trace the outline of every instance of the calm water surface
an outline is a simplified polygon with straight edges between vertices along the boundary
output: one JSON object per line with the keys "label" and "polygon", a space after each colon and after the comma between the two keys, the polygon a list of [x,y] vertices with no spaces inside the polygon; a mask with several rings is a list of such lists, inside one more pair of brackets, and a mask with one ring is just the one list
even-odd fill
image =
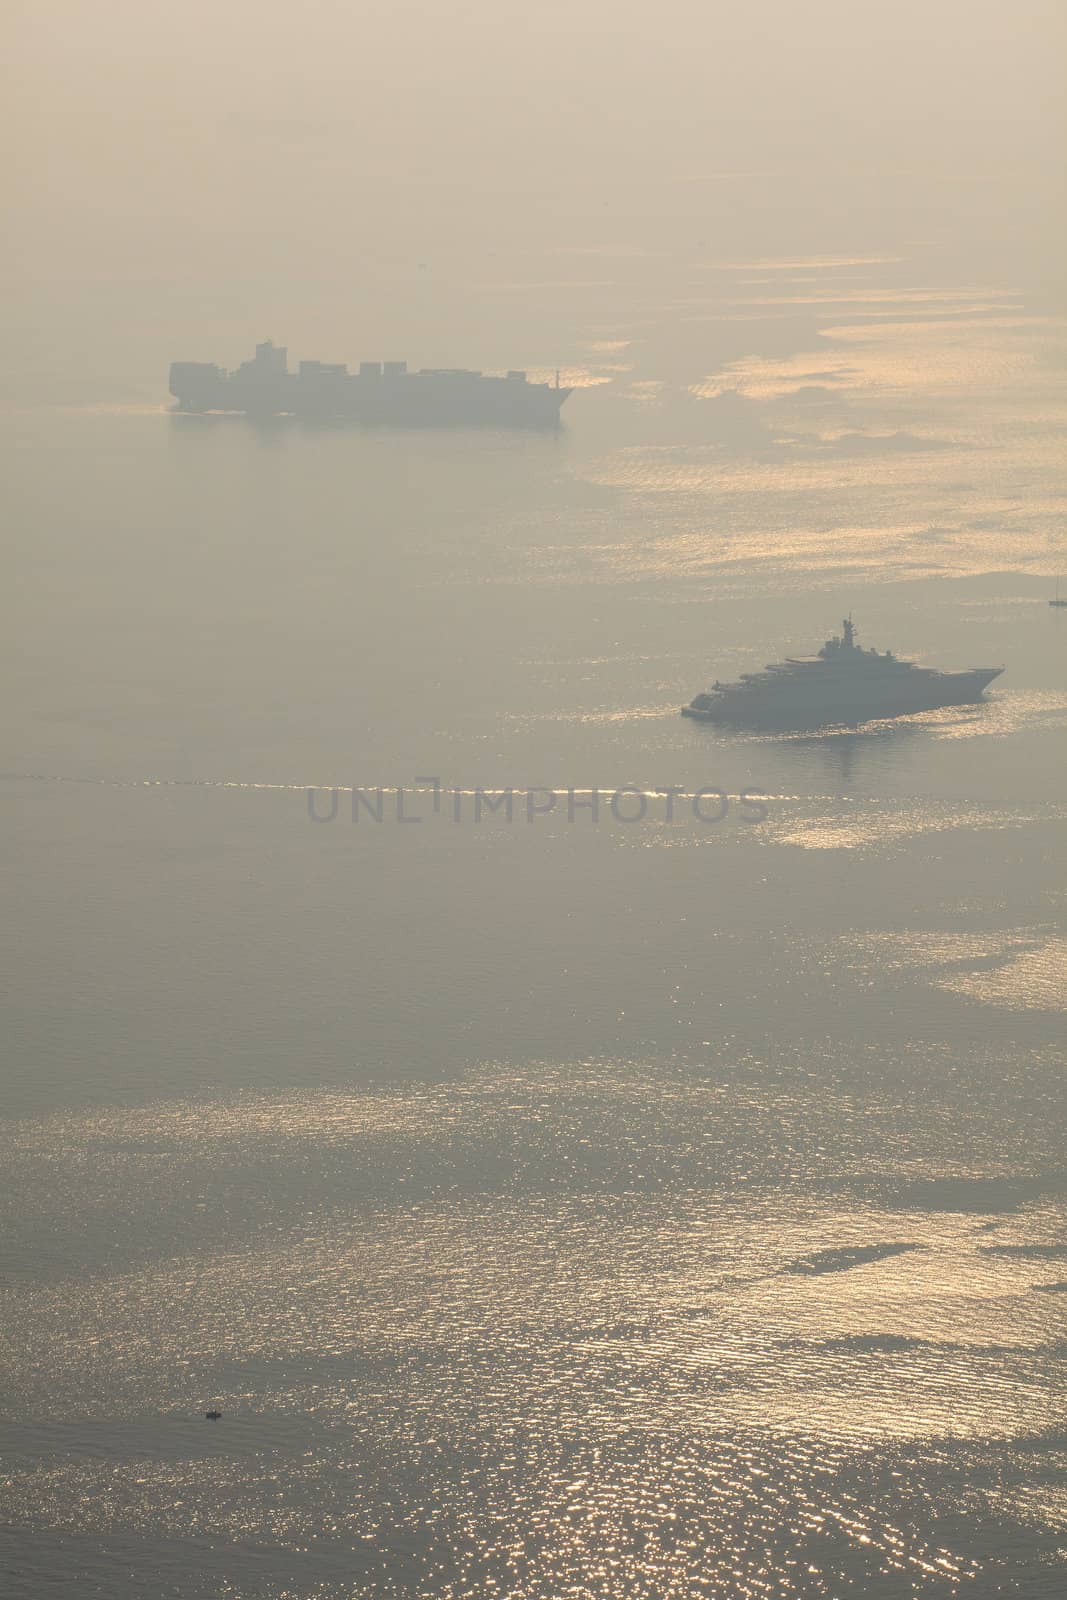
{"label": "calm water surface", "polygon": [[[27,407],[4,416],[14,555],[25,578],[4,630],[23,679],[7,714],[4,808],[14,906],[3,937],[11,987],[3,1149],[3,1567],[11,1596],[621,1600],[1052,1596],[1063,1593],[1064,1089],[1063,768],[1067,618],[1045,604],[1063,572],[1061,325],[1005,288],[934,282],[906,262],[839,260],[714,265],[684,285],[619,272],[609,293],[574,297],[573,396],[559,436],[395,434],[167,416],[152,381],[106,406]],[[677,708],[708,682],[816,647],[851,609],[865,642],[946,665],[1005,664],[989,703],[821,737],[747,737],[682,722]],[[645,815],[472,815],[476,786],[617,789],[760,789],[767,818]],[[416,824],[307,814],[351,786],[405,788]]]}

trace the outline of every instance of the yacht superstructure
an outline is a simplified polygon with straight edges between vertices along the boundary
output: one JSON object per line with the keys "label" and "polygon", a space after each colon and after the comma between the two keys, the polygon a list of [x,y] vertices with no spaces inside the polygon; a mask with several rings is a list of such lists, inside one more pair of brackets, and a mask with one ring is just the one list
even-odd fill
{"label": "yacht superstructure", "polygon": [[759,726],[797,727],[859,722],[977,701],[1003,667],[979,667],[949,672],[923,667],[891,653],[861,648],[850,616],[842,623],[842,634],[827,640],[816,655],[790,658],[753,673],[744,673],[736,683],[715,683],[709,692],[698,694],[681,714],[701,720]]}

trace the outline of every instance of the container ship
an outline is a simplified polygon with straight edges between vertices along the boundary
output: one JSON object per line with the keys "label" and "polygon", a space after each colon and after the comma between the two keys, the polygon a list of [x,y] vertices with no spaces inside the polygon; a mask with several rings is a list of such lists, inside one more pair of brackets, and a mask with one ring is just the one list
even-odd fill
{"label": "container ship", "polygon": [[757,728],[811,728],[889,718],[952,705],[975,703],[1004,668],[996,666],[944,671],[923,667],[893,654],[859,646],[851,616],[842,623],[842,634],[826,641],[816,655],[789,658],[757,672],[744,674],[734,683],[715,682],[709,691],[697,695],[681,714],[699,720]]}
{"label": "container ship", "polygon": [[233,412],[256,416],[291,415],[319,418],[350,418],[370,424],[427,426],[450,425],[513,427],[553,427],[559,424],[561,407],[573,390],[556,384],[528,381],[525,371],[511,370],[502,377],[465,369],[425,369],[409,372],[406,361],[362,362],[355,373],[342,364],[301,360],[295,373],[289,370],[287,350],[268,341],[257,345],[254,358],[230,372],[212,363],[174,362],[170,368],[169,389],[183,412]]}

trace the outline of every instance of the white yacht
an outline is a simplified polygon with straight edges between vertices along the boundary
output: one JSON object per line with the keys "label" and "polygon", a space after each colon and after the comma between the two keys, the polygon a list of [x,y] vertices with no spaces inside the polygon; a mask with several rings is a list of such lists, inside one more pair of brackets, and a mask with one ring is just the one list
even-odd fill
{"label": "white yacht", "polygon": [[939,707],[977,702],[989,684],[1004,670],[1000,666],[944,671],[923,667],[886,652],[863,648],[856,643],[856,631],[850,616],[843,621],[842,635],[828,639],[816,655],[788,658],[759,672],[742,674],[738,682],[726,684],[718,682],[683,708],[682,714],[696,719],[747,726],[810,727],[884,719]]}

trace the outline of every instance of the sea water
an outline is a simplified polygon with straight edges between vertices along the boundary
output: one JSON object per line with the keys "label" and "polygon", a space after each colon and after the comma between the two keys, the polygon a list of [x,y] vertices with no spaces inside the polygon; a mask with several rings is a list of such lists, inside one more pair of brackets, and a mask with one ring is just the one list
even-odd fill
{"label": "sea water", "polygon": [[[2,801],[13,854],[5,950],[10,992],[3,1145],[3,1563],[10,1596],[556,1599],[1051,1596],[1062,1592],[1063,1438],[1056,1383],[1065,1338],[1062,845],[1067,616],[1046,605],[1061,567],[1063,397],[1045,353],[1063,329],[1008,288],[928,283],[916,266],[868,259],[715,264],[687,332],[661,283],[627,280],[608,305],[575,295],[572,396],[559,434],[399,432],[167,415],[155,378],[107,403],[13,404],[4,418],[13,543],[23,582],[4,631],[23,673],[8,707]],[[851,611],[863,643],[942,666],[1003,665],[987,703],[815,736],[755,736],[682,721],[678,708],[712,681],[817,648]],[[702,355],[693,319],[737,316],[762,334]]]}

